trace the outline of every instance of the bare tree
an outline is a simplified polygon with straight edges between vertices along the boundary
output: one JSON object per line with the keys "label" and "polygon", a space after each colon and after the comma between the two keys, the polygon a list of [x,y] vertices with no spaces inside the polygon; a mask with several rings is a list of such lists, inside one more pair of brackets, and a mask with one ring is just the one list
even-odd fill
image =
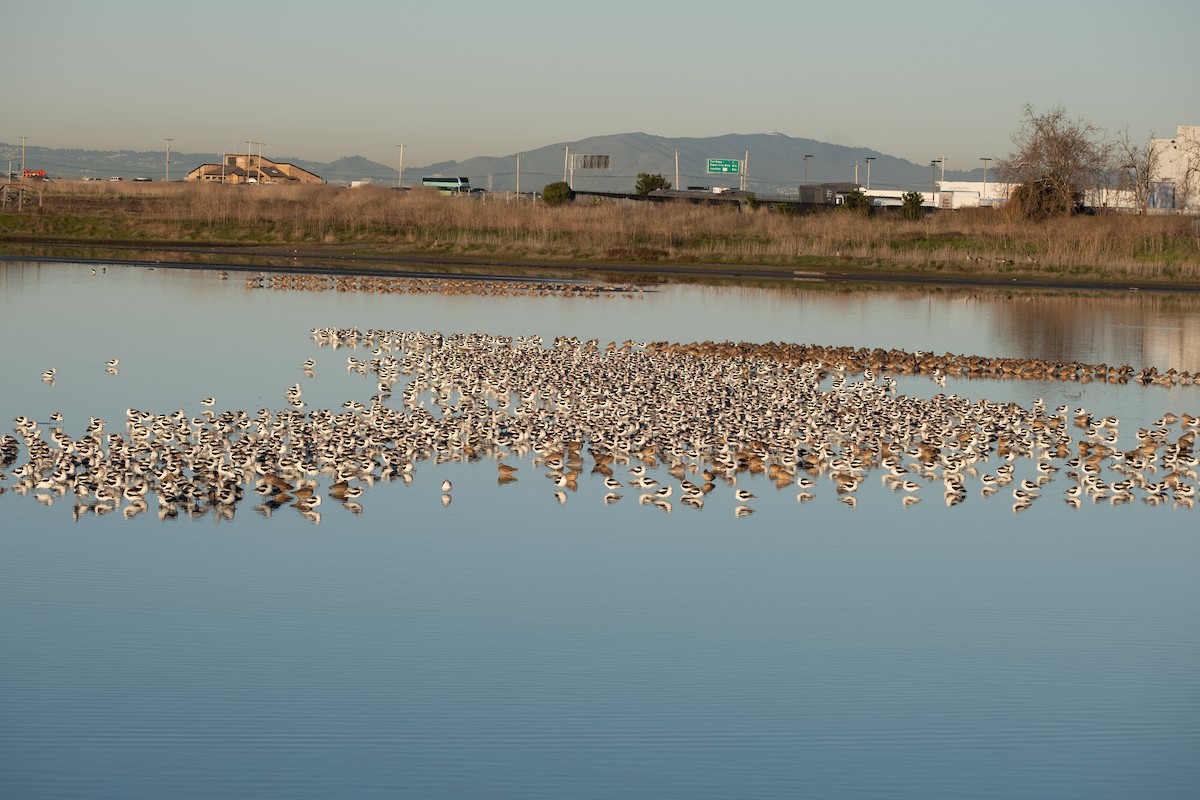
{"label": "bare tree", "polygon": [[1127,126],[1121,137],[1114,145],[1114,151],[1118,162],[1114,165],[1118,188],[1129,192],[1133,195],[1140,213],[1145,214],[1153,185],[1161,179],[1160,168],[1164,150],[1163,140],[1156,139],[1152,131],[1147,145],[1140,145],[1132,142]]}
{"label": "bare tree", "polygon": [[1011,136],[1016,150],[1008,156],[997,160],[996,171],[999,180],[1019,187],[1012,198],[1031,216],[1068,215],[1081,206],[1086,191],[1107,187],[1111,173],[1110,167],[1113,144],[1106,140],[1105,132],[1085,120],[1071,120],[1062,106],[1057,106],[1043,113],[1037,114],[1030,103],[1023,107],[1023,120],[1020,130]]}
{"label": "bare tree", "polygon": [[1176,165],[1176,201],[1180,209],[1193,209],[1200,201],[1200,140],[1191,135],[1187,135],[1172,140],[1170,145],[1175,152],[1170,153],[1182,162]]}

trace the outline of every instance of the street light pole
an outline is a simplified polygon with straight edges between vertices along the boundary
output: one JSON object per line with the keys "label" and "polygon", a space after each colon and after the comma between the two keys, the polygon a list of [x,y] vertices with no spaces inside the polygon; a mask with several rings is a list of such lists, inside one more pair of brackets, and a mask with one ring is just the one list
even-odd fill
{"label": "street light pole", "polygon": [[871,176],[871,163],[876,157],[866,157],[865,159],[867,167],[866,180],[866,190],[870,190]]}
{"label": "street light pole", "polygon": [[980,159],[983,163],[983,193],[981,199],[987,197],[987,167],[989,161],[994,160],[990,157],[980,157]]}
{"label": "street light pole", "polygon": [[170,151],[172,138],[165,138],[166,146],[165,175],[164,181],[169,183],[170,155]]}
{"label": "street light pole", "polygon": [[402,178],[403,171],[404,151],[405,145],[401,143],[396,146],[399,148],[399,159],[398,178],[397,189],[403,189]]}
{"label": "street light pole", "polygon": [[931,169],[931,184],[935,193],[938,189],[938,185],[936,177],[936,169],[937,165],[943,163],[941,159],[935,159],[930,161]]}
{"label": "street light pole", "polygon": [[519,153],[513,155],[516,165],[516,194],[518,199],[521,199],[520,180],[520,164],[523,154]]}
{"label": "street light pole", "polygon": [[809,182],[809,175],[808,171],[809,161],[814,156],[811,154],[807,154],[803,156],[804,164],[804,183],[807,185]]}

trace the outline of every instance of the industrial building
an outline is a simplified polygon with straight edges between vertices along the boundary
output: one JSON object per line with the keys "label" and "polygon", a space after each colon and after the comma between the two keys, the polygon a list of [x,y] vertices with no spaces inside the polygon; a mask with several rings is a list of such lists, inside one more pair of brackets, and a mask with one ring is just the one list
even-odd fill
{"label": "industrial building", "polygon": [[1150,156],[1154,163],[1157,180],[1152,183],[1147,200],[1148,207],[1163,209],[1186,209],[1194,211],[1200,207],[1200,126],[1179,125],[1175,138],[1153,138],[1150,142]]}

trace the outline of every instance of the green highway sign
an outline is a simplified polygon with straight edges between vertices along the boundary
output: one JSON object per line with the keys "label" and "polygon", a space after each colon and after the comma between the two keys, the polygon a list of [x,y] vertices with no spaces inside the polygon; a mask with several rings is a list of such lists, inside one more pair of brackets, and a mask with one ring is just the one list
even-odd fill
{"label": "green highway sign", "polygon": [[734,159],[723,159],[709,158],[707,161],[707,173],[715,173],[740,174],[741,161]]}

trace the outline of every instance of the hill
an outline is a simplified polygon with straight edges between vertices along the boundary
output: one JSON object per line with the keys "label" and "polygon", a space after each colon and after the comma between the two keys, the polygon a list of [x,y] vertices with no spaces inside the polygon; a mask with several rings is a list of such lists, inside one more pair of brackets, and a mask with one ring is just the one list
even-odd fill
{"label": "hill", "polygon": [[[915,163],[866,148],[856,148],[778,134],[732,134],[703,138],[669,138],[635,132],[592,137],[576,141],[552,144],[524,152],[520,160],[520,189],[535,192],[548,183],[563,180],[567,153],[610,156],[610,170],[575,170],[570,177],[576,190],[632,192],[638,172],[659,173],[676,186],[676,154],[678,150],[678,186],[738,186],[738,176],[706,174],[705,168],[708,158],[743,160],[748,152],[747,189],[766,195],[791,193],[806,179],[805,155],[809,182],[853,182],[857,171],[859,184],[867,184],[867,158],[871,158],[870,187],[928,190],[934,177],[931,165]],[[47,175],[63,179],[148,177],[158,181],[166,177],[165,151],[103,151],[26,147],[25,167],[46,170]],[[404,168],[404,185],[416,185],[424,175],[437,174],[468,176],[475,187],[509,192],[517,188],[517,158],[512,155],[479,157]],[[397,166],[381,164],[357,155],[326,163],[266,152],[264,157],[297,165],[335,184],[366,180],[385,185],[396,185]],[[170,177],[177,180],[202,163],[219,163],[222,154],[171,152]],[[6,161],[19,170],[20,145],[0,143],[0,163]],[[945,171],[947,180],[981,180],[982,169]]]}
{"label": "hill", "polygon": [[[520,163],[522,191],[539,189],[547,183],[563,180],[566,146],[572,154],[610,155],[611,170],[575,170],[571,181],[574,189],[601,191],[633,191],[638,172],[660,173],[676,187],[676,150],[678,150],[679,178],[677,188],[692,186],[738,186],[738,176],[706,174],[708,158],[743,160],[748,150],[747,189],[762,194],[794,193],[805,180],[805,155],[811,155],[806,169],[809,182],[852,182],[855,177],[854,162],[858,161],[858,181],[865,185],[867,178],[866,158],[871,157],[871,188],[929,190],[932,178],[932,168],[866,148],[855,148],[778,134],[733,134],[703,138],[666,138],[643,133],[624,133],[550,145],[523,153]],[[470,177],[474,185],[497,190],[513,190],[516,182],[516,158],[508,156],[498,158],[482,157],[430,165],[427,170]],[[981,180],[981,169],[968,171],[946,170],[946,180]]]}

